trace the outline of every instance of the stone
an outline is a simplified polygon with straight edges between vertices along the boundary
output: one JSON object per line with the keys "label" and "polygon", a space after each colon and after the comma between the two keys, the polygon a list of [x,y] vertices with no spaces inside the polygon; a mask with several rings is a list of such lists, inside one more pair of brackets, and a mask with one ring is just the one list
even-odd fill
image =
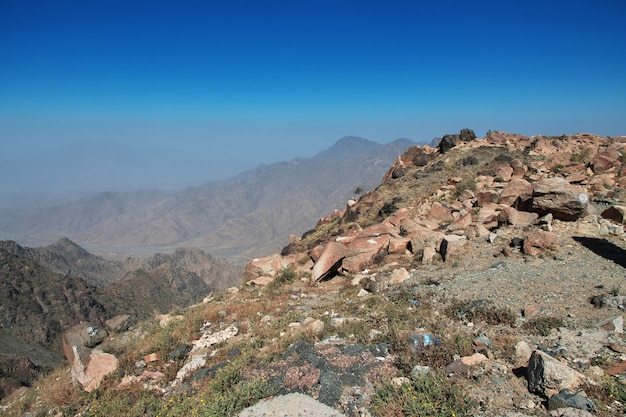
{"label": "stone", "polygon": [[434,202],[431,207],[428,214],[430,218],[434,219],[439,222],[449,222],[453,221],[453,218],[451,209],[445,206],[439,202]]}
{"label": "stone", "polygon": [[523,312],[523,316],[526,318],[530,318],[538,316],[542,311],[543,310],[541,305],[537,304],[532,304],[524,307]]}
{"label": "stone", "polygon": [[519,211],[513,207],[503,207],[498,216],[498,225],[507,225],[512,226],[518,228],[523,228],[531,225],[535,223],[539,216],[537,213]]}
{"label": "stone", "polygon": [[601,213],[601,217],[606,219],[611,220],[617,223],[621,223],[626,224],[626,206],[613,205],[605,210]]}
{"label": "stone", "polygon": [[563,389],[557,394],[551,396],[548,401],[548,410],[556,410],[560,408],[565,408],[569,407],[586,411],[595,414],[596,412],[596,407],[592,400],[580,394],[576,394],[567,389]]}
{"label": "stone", "polygon": [[484,206],[490,203],[498,204],[500,198],[500,194],[497,191],[489,189],[491,190],[486,190],[480,191],[476,193],[477,202],[478,206]]}
{"label": "stone", "polygon": [[347,254],[347,247],[342,243],[330,241],[326,244],[319,258],[316,262],[311,272],[310,285],[312,285],[319,281],[326,279],[337,272]]}
{"label": "stone", "polygon": [[64,332],[62,336],[62,349],[67,359],[70,364],[74,363],[74,346],[92,348],[101,343],[108,334],[104,329],[90,323],[85,323],[76,325]]}
{"label": "stone", "polygon": [[445,262],[452,258],[456,254],[460,252],[467,242],[467,238],[465,236],[451,235],[446,235],[442,241],[440,247],[439,251],[441,255],[444,262]]}
{"label": "stone", "polygon": [[606,375],[612,376],[626,375],[626,361],[622,361],[614,364],[608,368],[604,371]]}
{"label": "stone", "polygon": [[529,360],[532,354],[533,350],[528,343],[524,341],[519,341],[515,346],[515,355],[518,360],[523,363],[528,363]]}
{"label": "stone", "polygon": [[445,153],[457,145],[460,139],[460,135],[454,135],[446,134],[448,135],[444,135],[438,145],[438,149],[442,154]]}
{"label": "stone", "polygon": [[582,410],[569,407],[565,408],[561,408],[556,410],[550,411],[549,417],[595,417],[595,414]]}
{"label": "stone", "polygon": [[237,327],[231,326],[223,330],[215,333],[206,332],[197,340],[192,342],[193,347],[191,351],[195,351],[201,349],[209,347],[215,344],[223,342],[237,335],[238,331]]}
{"label": "stone", "polygon": [[570,368],[567,364],[562,362],[539,350],[535,350],[530,357],[527,368],[528,387],[530,392],[543,396],[547,398],[559,392],[563,389],[575,389],[585,382],[589,381],[584,375]]}
{"label": "stone", "polygon": [[262,276],[251,280],[246,283],[249,285],[253,285],[261,287],[262,286],[266,286],[273,282],[275,278],[273,277],[266,276]]}
{"label": "stone", "polygon": [[390,286],[391,285],[398,285],[410,278],[410,274],[409,273],[406,269],[402,267],[402,268],[395,269],[391,274],[389,281]]}
{"label": "stone", "polygon": [[74,345],[73,350],[74,361],[71,368],[71,374],[73,382],[86,392],[90,392],[99,387],[104,377],[111,374],[117,370],[119,362],[115,356],[97,349],[91,350],[87,348]]}
{"label": "stone", "polygon": [[557,236],[552,232],[548,232],[540,230],[527,234],[523,241],[522,250],[525,255],[536,256],[542,253],[545,249],[556,250],[558,245]]}
{"label": "stone", "polygon": [[460,139],[465,142],[468,142],[473,141],[477,138],[476,135],[473,130],[468,128],[465,128],[460,131]]}
{"label": "stone", "polygon": [[195,371],[203,367],[207,364],[207,355],[202,354],[200,355],[193,355],[187,363],[178,371],[175,379],[172,384],[174,388]]}
{"label": "stone", "polygon": [[104,325],[107,330],[113,332],[123,332],[129,329],[132,324],[132,319],[130,315],[118,315],[104,322]]}
{"label": "stone", "polygon": [[157,353],[150,353],[152,354],[145,355],[143,359],[146,364],[153,362],[155,362],[159,360],[159,357]]}
{"label": "stone", "polygon": [[541,216],[550,213],[557,219],[567,221],[574,221],[586,214],[589,198],[583,187],[572,185],[562,178],[555,177],[538,181],[534,184],[531,210],[537,213]]}
{"label": "stone", "polygon": [[614,317],[607,319],[597,324],[597,327],[601,328],[610,332],[613,332],[618,334],[622,334],[623,330],[624,320],[622,314]]}
{"label": "stone", "polygon": [[484,355],[480,353],[475,353],[471,355],[463,357],[459,360],[464,364],[471,367],[477,366],[481,364],[487,360],[488,358]]}
{"label": "stone", "polygon": [[549,213],[537,219],[537,223],[543,230],[547,231],[552,232],[552,227],[553,215]]}
{"label": "stone", "polygon": [[531,201],[533,194],[533,185],[529,182],[521,178],[519,179],[512,179],[506,187],[501,192],[499,198],[499,203],[514,207],[519,210],[528,209],[531,205]]}
{"label": "stone", "polygon": [[447,230],[451,232],[467,229],[472,223],[472,216],[471,212],[469,212],[454,220],[447,228]]}
{"label": "stone", "polygon": [[411,377],[415,379],[417,379],[424,376],[429,374],[431,372],[431,368],[428,366],[417,365],[412,369],[411,373]]}
{"label": "stone", "polygon": [[191,346],[189,345],[183,345],[176,348],[168,354],[168,360],[172,361],[176,361],[184,359],[191,350]]}

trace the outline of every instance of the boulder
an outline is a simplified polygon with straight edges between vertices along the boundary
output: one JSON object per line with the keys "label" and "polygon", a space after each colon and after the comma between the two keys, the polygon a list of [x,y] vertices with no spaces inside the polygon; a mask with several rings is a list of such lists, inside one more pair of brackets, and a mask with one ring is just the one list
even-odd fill
{"label": "boulder", "polygon": [[133,318],[129,315],[118,315],[104,322],[105,327],[108,331],[117,332],[121,332],[125,331],[129,329],[133,322]]}
{"label": "boulder", "polygon": [[347,248],[343,243],[331,241],[327,243],[312,269],[309,283],[312,285],[333,275],[338,271],[347,253]]}
{"label": "boulder", "polygon": [[453,232],[455,231],[467,229],[472,223],[472,216],[470,212],[467,213],[463,215],[462,215],[452,222],[447,228],[448,231]]}
{"label": "boulder", "polygon": [[475,140],[477,138],[476,135],[472,129],[465,128],[460,131],[460,135],[459,136],[461,141],[468,142]]}
{"label": "boulder", "polygon": [[535,223],[539,216],[537,213],[519,211],[512,207],[503,207],[498,216],[498,225],[507,225],[515,227],[522,228],[529,226]]}
{"label": "boulder", "polygon": [[499,203],[514,207],[519,210],[523,210],[529,208],[531,205],[531,201],[533,194],[533,188],[532,184],[524,179],[512,179],[509,184],[503,189],[500,195]]}
{"label": "boulder", "polygon": [[592,400],[580,394],[576,394],[568,389],[563,389],[557,394],[551,396],[548,401],[548,410],[555,410],[565,408],[573,408],[583,410],[593,414],[596,414],[596,407]]}
{"label": "boulder", "polygon": [[584,375],[570,368],[567,364],[562,362],[539,350],[535,350],[529,360],[527,370],[528,387],[530,392],[540,395],[548,398],[564,389],[575,389],[588,380]]}
{"label": "boulder", "polygon": [[460,140],[460,135],[451,135],[447,134],[449,135],[444,135],[439,143],[438,148],[441,153],[445,153],[456,146]]}
{"label": "boulder", "polygon": [[499,203],[500,196],[497,191],[493,190],[484,190],[476,193],[477,202],[478,206],[482,207],[488,204],[493,203]]}
{"label": "boulder", "polygon": [[446,235],[442,241],[440,247],[439,251],[444,262],[445,262],[452,258],[456,254],[460,252],[463,246],[467,243],[467,239],[465,236],[451,235]]}
{"label": "boulder", "polygon": [[70,364],[74,363],[74,346],[92,348],[101,343],[108,334],[104,329],[90,323],[85,323],[76,325],[64,332],[62,336],[62,349],[67,359]]}
{"label": "boulder", "polygon": [[428,217],[435,220],[439,222],[449,222],[453,221],[452,210],[439,202],[434,202],[429,210]]}
{"label": "boulder", "polygon": [[551,212],[555,219],[570,221],[574,221],[583,216],[586,212],[588,200],[588,196],[582,187],[572,185],[562,178],[555,177],[538,181],[534,185],[531,210],[542,216]]}
{"label": "boulder", "polygon": [[91,350],[87,348],[73,345],[73,355],[74,359],[71,369],[71,375],[74,383],[87,392],[90,392],[99,387],[100,384],[104,377],[111,374],[117,370],[118,366],[118,361],[115,356],[97,349]]}

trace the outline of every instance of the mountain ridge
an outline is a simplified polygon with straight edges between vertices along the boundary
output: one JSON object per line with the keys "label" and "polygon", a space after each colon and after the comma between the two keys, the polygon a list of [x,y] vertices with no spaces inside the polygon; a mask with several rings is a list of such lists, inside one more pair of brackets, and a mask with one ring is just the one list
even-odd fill
{"label": "mountain ridge", "polygon": [[362,138],[348,137],[339,140],[330,148],[310,158],[293,160],[259,167],[223,181],[212,181],[176,192],[149,190],[122,193],[106,192],[86,197],[47,209],[25,210],[23,214],[11,210],[0,218],[0,230],[14,234],[29,245],[41,245],[56,240],[60,236],[67,236],[93,252],[126,255],[171,251],[180,246],[195,246],[213,254],[242,260],[276,250],[285,236],[312,222],[334,208],[343,206],[356,188],[367,189],[376,185],[389,164],[407,148],[408,140],[401,140],[382,145]]}

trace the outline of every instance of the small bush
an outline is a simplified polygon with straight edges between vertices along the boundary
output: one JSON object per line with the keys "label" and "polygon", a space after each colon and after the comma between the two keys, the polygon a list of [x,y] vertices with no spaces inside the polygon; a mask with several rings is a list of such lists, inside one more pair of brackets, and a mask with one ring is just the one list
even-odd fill
{"label": "small bush", "polygon": [[455,301],[444,310],[446,315],[452,318],[461,318],[471,322],[478,321],[482,321],[490,325],[504,324],[513,327],[515,324],[515,315],[510,309],[504,308],[500,308],[490,305],[483,301]]}
{"label": "small bush", "polygon": [[541,318],[532,319],[524,323],[522,326],[523,329],[534,335],[547,336],[549,335],[551,329],[556,328],[563,327],[564,323],[562,318],[550,317],[539,317]]}

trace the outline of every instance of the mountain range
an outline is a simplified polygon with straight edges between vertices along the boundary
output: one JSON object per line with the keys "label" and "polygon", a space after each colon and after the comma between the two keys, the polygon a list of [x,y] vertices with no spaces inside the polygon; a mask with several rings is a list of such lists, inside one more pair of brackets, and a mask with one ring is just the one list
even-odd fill
{"label": "mountain range", "polygon": [[157,252],[170,252],[179,247],[196,247],[215,255],[227,257],[244,264],[249,258],[273,252],[283,246],[290,233],[300,234],[331,210],[344,207],[348,199],[353,198],[356,190],[370,189],[378,184],[387,167],[414,142],[406,139],[399,139],[384,145],[358,137],[345,137],[314,157],[261,166],[226,180],[214,181],[177,191],[147,190],[120,192],[105,192],[72,199],[43,207],[33,205],[3,210],[0,217],[0,238],[11,239],[26,245],[44,245],[66,236],[92,252],[104,255],[150,255]]}

